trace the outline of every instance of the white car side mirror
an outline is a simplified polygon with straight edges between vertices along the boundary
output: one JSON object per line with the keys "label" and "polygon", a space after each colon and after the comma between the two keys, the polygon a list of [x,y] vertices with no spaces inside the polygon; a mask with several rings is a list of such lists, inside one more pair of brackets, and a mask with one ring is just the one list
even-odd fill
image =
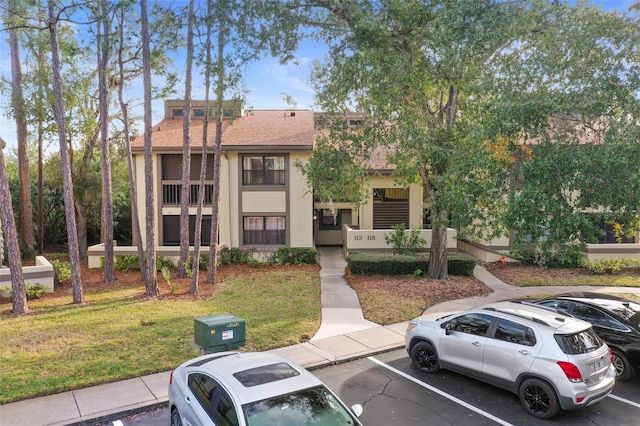
{"label": "white car side mirror", "polygon": [[361,416],[363,412],[363,408],[361,404],[355,404],[351,406],[351,410],[356,417],[360,417]]}

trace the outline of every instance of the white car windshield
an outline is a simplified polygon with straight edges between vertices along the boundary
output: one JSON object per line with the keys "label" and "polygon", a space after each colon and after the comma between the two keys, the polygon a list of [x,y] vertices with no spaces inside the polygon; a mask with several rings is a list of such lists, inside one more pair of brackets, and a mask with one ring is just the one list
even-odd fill
{"label": "white car windshield", "polygon": [[270,425],[289,426],[318,425],[353,425],[357,423],[347,409],[323,386],[319,386],[244,405],[243,410],[248,426]]}

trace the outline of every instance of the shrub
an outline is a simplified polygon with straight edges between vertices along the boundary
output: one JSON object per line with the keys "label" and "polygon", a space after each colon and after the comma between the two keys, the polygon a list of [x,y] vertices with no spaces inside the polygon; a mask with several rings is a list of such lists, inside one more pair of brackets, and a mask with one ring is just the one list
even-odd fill
{"label": "shrub", "polygon": [[348,255],[346,258],[351,273],[367,275],[377,274],[384,275],[412,275],[418,270],[425,271],[428,267],[428,258],[404,254],[372,253],[357,252]]}
{"label": "shrub", "polygon": [[[140,271],[140,258],[136,255],[116,255],[114,261],[114,268],[118,271],[122,272],[133,271]],[[101,266],[104,267],[104,258],[101,258]]]}
{"label": "shrub", "polygon": [[392,245],[394,254],[412,254],[423,250],[426,245],[426,240],[420,236],[420,229],[416,227],[412,228],[408,233],[404,223],[392,226],[392,232],[384,236],[386,243]]}
{"label": "shrub", "polygon": [[[47,288],[41,284],[37,283],[31,284],[33,283],[25,283],[25,293],[28,300],[35,300],[40,298]],[[9,293],[11,298],[13,290],[11,286],[0,287],[0,293]]]}
{"label": "shrub", "polygon": [[71,269],[70,262],[65,261],[61,261],[57,259],[52,259],[51,263],[54,269],[54,285],[59,285],[64,283],[71,279]]}
{"label": "shrub", "polygon": [[[199,271],[207,271],[209,264],[209,258],[207,254],[200,254],[199,258],[198,267]],[[189,256],[189,257],[185,263],[185,267],[188,277],[191,278],[193,274],[193,256]]]}
{"label": "shrub", "polygon": [[306,264],[315,264],[316,262],[317,251],[315,249],[307,248],[279,247],[277,251],[272,254],[271,261],[273,264],[280,265],[284,265],[293,264],[297,265]]}
{"label": "shrub", "polygon": [[[346,259],[351,273],[367,275],[377,274],[384,275],[421,275],[428,270],[429,259],[428,256],[422,256],[402,254],[374,253],[357,252],[348,255]],[[448,273],[452,275],[467,276],[472,276],[477,261],[475,257],[462,253],[458,253],[448,256]]]}
{"label": "shrub", "polygon": [[162,272],[163,269],[166,268],[170,271],[174,270],[176,269],[176,265],[174,261],[169,257],[165,256],[158,256],[156,260],[156,266],[158,271]]}
{"label": "shrub", "polygon": [[579,267],[583,264],[584,256],[579,245],[562,246],[556,250],[542,249],[523,249],[525,250],[514,249],[510,251],[511,256],[517,259],[523,264],[528,265],[545,266],[551,268],[570,268]]}
{"label": "shrub", "polygon": [[47,288],[41,284],[37,283],[33,284],[25,284],[25,289],[27,300],[35,300],[40,298]]}
{"label": "shrub", "polygon": [[633,265],[636,263],[635,261],[630,259],[616,258],[604,258],[593,261],[587,260],[583,261],[583,267],[596,274],[617,274],[621,272],[625,267]]}
{"label": "shrub", "polygon": [[220,263],[224,265],[236,264],[247,263],[253,263],[253,255],[252,257],[253,250],[244,250],[237,248],[231,248],[231,249],[224,247],[220,252]]}
{"label": "shrub", "polygon": [[467,276],[473,276],[473,272],[477,262],[476,258],[470,255],[463,253],[456,253],[448,256],[448,272],[450,275]]}

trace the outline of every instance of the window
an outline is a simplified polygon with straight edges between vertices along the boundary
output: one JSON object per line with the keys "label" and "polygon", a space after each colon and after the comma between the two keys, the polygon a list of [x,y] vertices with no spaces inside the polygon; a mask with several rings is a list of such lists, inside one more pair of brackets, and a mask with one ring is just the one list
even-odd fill
{"label": "window", "polygon": [[555,334],[554,337],[563,352],[567,354],[585,354],[593,351],[601,347],[603,343],[592,328],[591,328],[575,334],[569,335]]}
{"label": "window", "polygon": [[401,188],[373,188],[373,196],[374,202],[409,202],[409,190]]}
{"label": "window", "polygon": [[496,339],[508,342],[529,346],[534,346],[536,342],[535,336],[532,330],[525,326],[506,319],[501,319],[498,324],[495,334]]}
{"label": "window", "polygon": [[234,426],[239,425],[233,401],[228,393],[212,378],[203,374],[191,374],[188,379],[188,387],[210,417],[214,420],[215,424]]}
{"label": "window", "polygon": [[606,317],[604,313],[598,310],[584,305],[576,304],[573,309],[571,313],[575,317],[586,321],[598,326],[604,327],[608,327],[608,322]]}
{"label": "window", "polygon": [[[176,215],[162,216],[163,230],[163,245],[168,246],[180,246],[180,216]],[[210,246],[211,220],[211,215],[202,215],[201,232],[201,245],[206,246]],[[189,215],[189,244],[194,245],[196,217],[195,215]]]}
{"label": "window", "polygon": [[172,116],[175,118],[180,118],[184,117],[184,110],[182,109],[173,109],[172,112]]}
{"label": "window", "polygon": [[193,112],[194,117],[199,118],[203,118],[205,114],[204,113],[204,109],[198,108],[196,109],[194,109]]}
{"label": "window", "polygon": [[268,216],[264,217],[260,216],[251,216],[249,217],[244,217],[243,224],[243,243],[246,245],[284,245],[286,242],[286,234],[285,217],[279,216]]}
{"label": "window", "polygon": [[485,336],[488,329],[493,319],[492,315],[473,313],[459,316],[449,321],[452,330],[475,335]]}
{"label": "window", "polygon": [[285,185],[285,160],[284,156],[247,156],[243,158],[243,185]]}
{"label": "window", "polygon": [[319,230],[341,230],[341,210],[321,209],[319,212]]}

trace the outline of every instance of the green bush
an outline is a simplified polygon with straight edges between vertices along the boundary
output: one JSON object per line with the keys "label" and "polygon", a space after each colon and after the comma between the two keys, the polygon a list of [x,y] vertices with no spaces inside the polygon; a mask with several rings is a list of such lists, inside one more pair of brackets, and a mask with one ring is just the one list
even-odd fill
{"label": "green bush", "polygon": [[158,256],[156,260],[156,267],[158,271],[162,271],[165,267],[167,270],[172,271],[176,269],[176,265],[172,258],[165,256]]}
{"label": "green bush", "polygon": [[350,272],[354,274],[373,275],[371,274],[388,275],[413,275],[417,270],[426,271],[428,268],[428,258],[414,255],[389,253],[375,253],[357,252],[348,255],[346,258]]}
{"label": "green bush", "polygon": [[511,250],[510,255],[518,260],[523,264],[528,265],[543,266],[551,268],[571,268],[580,267],[584,261],[584,256],[578,245],[562,246],[556,250],[540,249],[515,249]]}
{"label": "green bush", "polygon": [[385,242],[393,247],[393,253],[398,254],[415,254],[424,249],[427,243],[425,239],[420,236],[421,229],[416,227],[411,228],[408,233],[404,223],[392,226],[392,232],[384,235]]}
{"label": "green bush", "polygon": [[[30,283],[25,283],[25,293],[28,300],[35,300],[40,298],[47,288],[41,284],[37,283],[34,284]],[[8,292],[11,298],[13,290],[11,286],[0,287],[0,293]]]}
{"label": "green bush", "polygon": [[231,248],[231,249],[224,247],[220,252],[220,263],[224,265],[237,264],[248,263],[252,263],[253,259],[252,252],[253,254],[253,250],[243,250],[239,248]]}
{"label": "green bush", "polygon": [[40,298],[47,288],[41,284],[37,283],[33,284],[25,284],[25,289],[27,300],[35,300]]}
{"label": "green bush", "polygon": [[595,261],[586,260],[582,261],[583,267],[596,274],[617,274],[621,272],[625,267],[631,266],[637,264],[637,262],[631,259],[617,258],[602,258],[604,259],[593,260]]}
{"label": "green bush", "polygon": [[[136,255],[117,255],[114,259],[114,268],[118,271],[122,272],[133,271],[140,271],[140,258]],[[104,258],[101,258],[101,266],[104,267]]]}
{"label": "green bush", "polygon": [[[207,271],[208,269],[209,263],[209,259],[208,254],[200,254],[199,257],[198,267],[199,271]],[[193,268],[193,256],[189,256],[186,263],[185,264],[185,268],[186,268],[188,272],[192,272]]]}
{"label": "green bush", "polygon": [[69,281],[71,277],[71,267],[70,262],[65,261],[61,261],[57,259],[52,259],[51,263],[54,269],[54,285],[59,285],[65,283]]}
{"label": "green bush", "polygon": [[277,251],[272,254],[271,261],[273,264],[280,265],[286,265],[293,264],[297,265],[306,264],[315,264],[316,262],[317,250],[309,248],[279,247]]}
{"label": "green bush", "polygon": [[473,276],[473,272],[475,267],[477,263],[477,259],[470,255],[463,253],[456,253],[448,256],[448,272],[450,275],[465,276]]}
{"label": "green bush", "polygon": [[[425,256],[402,254],[375,253],[357,252],[348,255],[346,259],[351,273],[356,274],[370,275],[374,274],[385,275],[420,275],[428,270],[429,258]],[[451,275],[466,276],[472,276],[477,260],[472,256],[462,253],[457,253],[448,256],[448,272]]]}

